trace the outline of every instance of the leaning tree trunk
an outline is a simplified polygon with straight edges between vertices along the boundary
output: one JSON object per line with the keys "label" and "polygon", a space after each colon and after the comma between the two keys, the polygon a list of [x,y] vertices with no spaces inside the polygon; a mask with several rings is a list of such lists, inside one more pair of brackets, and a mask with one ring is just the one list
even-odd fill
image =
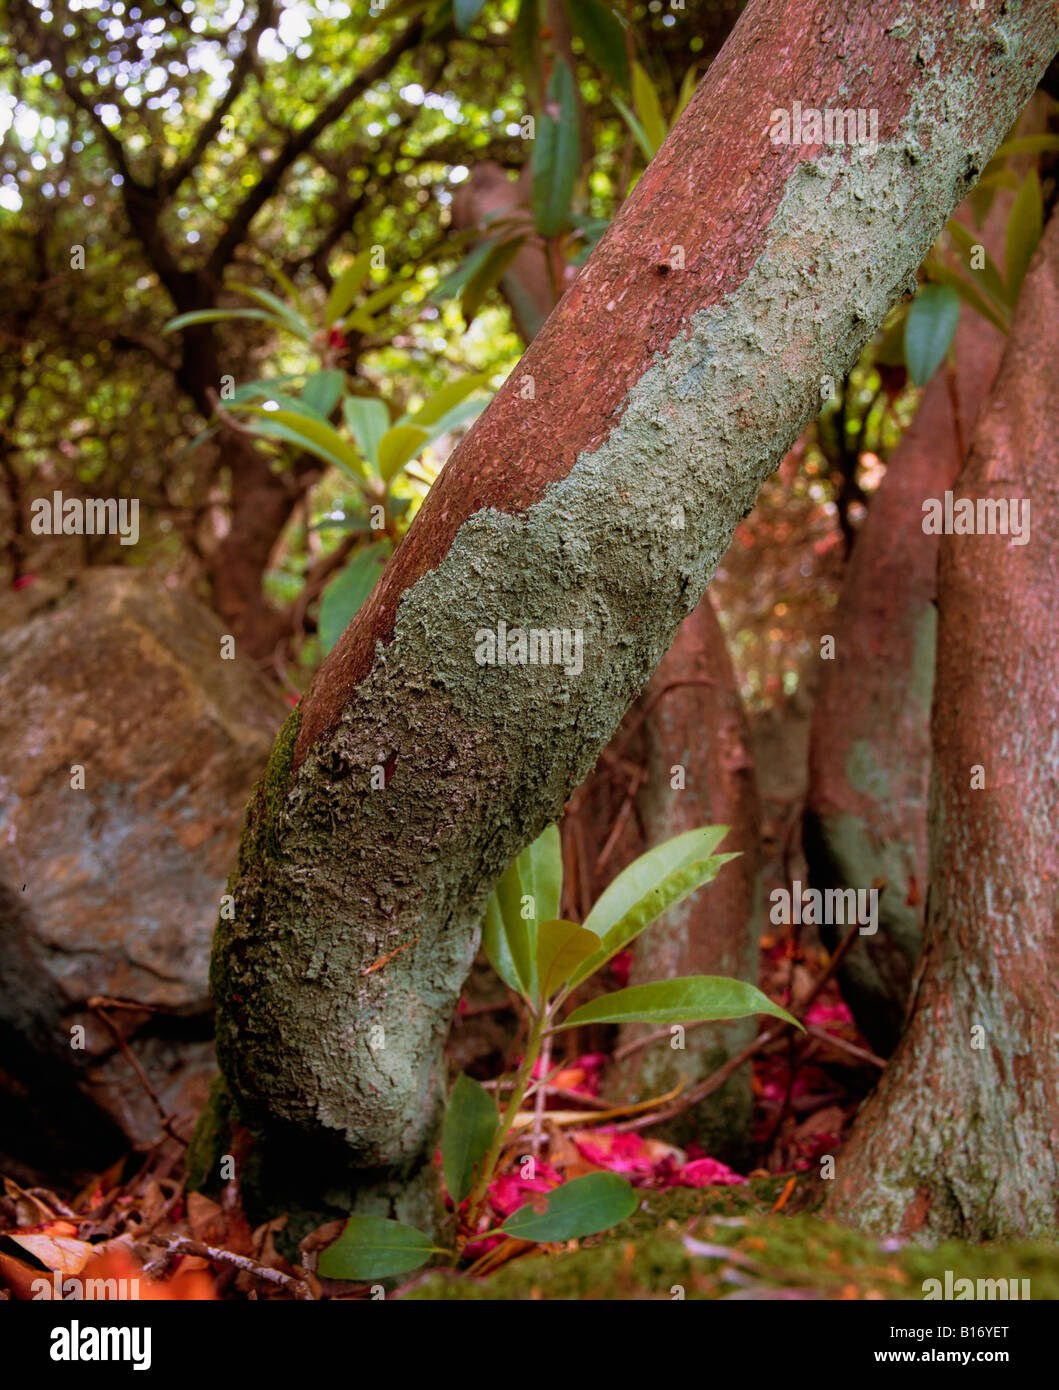
{"label": "leaning tree trunk", "polygon": [[[453,455],[368,602],[334,649],[279,738],[266,776],[251,803],[233,884],[235,918],[219,922],[212,969],[220,1062],[242,1118],[268,1131],[281,1169],[312,1175],[345,1202],[426,1219],[430,1156],[444,1090],[443,1039],[474,953],[487,894],[515,853],[557,817],[701,595],[759,486],[817,409],[821,376],[844,376],[1011,124],[1059,44],[1059,16],[1050,0],[1030,0],[969,22],[962,2],[938,0],[911,23],[904,0],[754,0],[621,213],[500,392]],[[770,110],[832,90],[850,107],[879,109],[879,145],[831,149],[769,142]],[[499,623],[567,634],[567,664],[479,664]]]}
{"label": "leaning tree trunk", "polygon": [[[646,843],[637,845],[637,853],[702,824],[725,824],[731,828],[721,847],[741,856],[723,868],[715,883],[694,893],[636,940],[629,983],[697,974],[730,976],[757,983],[760,922],[760,811],[748,725],[722,628],[707,594],[681,626],[673,645],[629,715],[630,731],[640,730],[645,780],[637,798]],[[631,1024],[621,1030],[618,1056],[608,1075],[608,1093],[637,1101],[704,1078],[747,1045],[757,1028],[754,1018],[671,1031]],[[749,1069],[744,1069],[676,1124],[670,1136],[678,1141],[694,1138],[713,1153],[734,1160],[743,1157],[752,1104]]]}
{"label": "leaning tree trunk", "polygon": [[[805,854],[814,888],[868,889],[881,881],[877,934],[861,936],[841,969],[841,990],[875,1051],[888,1056],[895,1048],[904,1022],[911,981],[920,954],[927,884],[927,805],[930,769],[930,712],[934,673],[938,537],[922,534],[922,498],[941,497],[953,486],[973,432],[976,415],[996,373],[1005,339],[997,329],[965,306],[955,342],[955,371],[939,370],[926,388],[913,422],[891,460],[857,539],[833,625],[834,659],[823,661],[810,734],[810,780],[803,825]],[[1001,257],[1009,199],[992,211],[982,238],[991,255]],[[831,950],[844,928],[825,925],[820,933]]]}
{"label": "leaning tree trunk", "polygon": [[933,719],[934,759],[931,798],[931,885],[926,949],[911,1022],[875,1094],[862,1109],[841,1160],[831,1204],[833,1213],[870,1229],[936,1238],[956,1235],[973,1240],[1055,1234],[1059,1227],[1059,1064],[1055,1055],[1059,1028],[1059,848],[1059,754],[1055,718],[1055,681],[1059,658],[1056,582],[1059,575],[1059,411],[1054,366],[1059,350],[1059,219],[1053,217],[1023,287],[1007,351],[956,489],[959,498],[1028,498],[1032,539],[1021,545],[1002,534],[946,535],[941,544],[937,677]]}

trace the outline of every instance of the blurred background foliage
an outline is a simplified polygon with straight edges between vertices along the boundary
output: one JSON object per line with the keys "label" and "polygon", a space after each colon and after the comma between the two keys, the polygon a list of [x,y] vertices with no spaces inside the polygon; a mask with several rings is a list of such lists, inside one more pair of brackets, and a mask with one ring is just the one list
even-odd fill
{"label": "blurred background foliage", "polygon": [[[126,549],[113,537],[80,537],[76,564],[148,564],[209,602],[252,657],[296,694],[367,592],[461,433],[516,363],[526,342],[620,207],[740,13],[738,0],[395,0],[374,6],[342,0],[91,4],[70,0],[11,0],[9,34],[0,47],[0,519],[6,582],[17,587],[70,567],[70,541],[30,534],[30,500],[40,495],[139,497],[142,540]],[[844,384],[835,382],[820,418],[764,488],[756,510],[740,526],[714,586],[744,695],[755,706],[789,697],[837,599],[845,558],[872,493],[915,407],[898,315]],[[1040,217],[1041,183],[1022,195],[1015,270]],[[500,180],[503,208],[482,213],[468,193],[485,170]],[[935,318],[960,291],[942,250],[937,258]],[[519,257],[536,256],[543,279],[520,303]],[[1045,201],[1054,195],[1048,145],[1015,153],[1040,159]],[[372,452],[388,429],[391,476]],[[1003,159],[989,170],[1005,183]]]}

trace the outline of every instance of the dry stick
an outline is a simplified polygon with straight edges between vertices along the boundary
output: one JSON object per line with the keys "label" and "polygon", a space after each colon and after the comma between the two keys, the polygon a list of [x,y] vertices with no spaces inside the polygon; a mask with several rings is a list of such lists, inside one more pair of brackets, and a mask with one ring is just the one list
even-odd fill
{"label": "dry stick", "polygon": [[239,1270],[276,1285],[293,1291],[298,1298],[310,1300],[314,1297],[306,1282],[264,1265],[248,1257],[184,1237],[165,1237],[151,1235],[148,1243],[165,1249],[169,1255],[188,1255],[233,1266]]}
{"label": "dry stick", "polygon": [[535,1101],[534,1118],[531,1141],[531,1151],[535,1157],[539,1156],[543,1135],[543,1124],[545,1100],[548,1091],[547,1080],[551,1062],[552,1034],[547,1034],[544,1039],[540,1061],[540,1080],[537,1086]]}
{"label": "dry stick", "polygon": [[[782,1022],[767,1029],[745,1048],[702,1082],[664,1109],[615,1126],[615,1132],[634,1131],[679,1117],[722,1086],[736,1070],[782,1035],[793,1025]],[[859,932],[859,924],[854,923],[832,957],[827,968],[813,987],[803,1005],[800,1014],[805,1015],[819,994],[834,974]]]}
{"label": "dry stick", "polygon": [[872,1052],[828,1033],[824,1030],[806,1024],[806,1030],[808,1034],[822,1042],[834,1047],[870,1064],[881,1069],[885,1067],[886,1061]]}
{"label": "dry stick", "polygon": [[[88,1006],[97,1014],[106,1027],[133,1069],[149,1097],[159,1117],[163,1130],[172,1138],[184,1147],[188,1147],[189,1141],[183,1138],[174,1128],[171,1118],[165,1110],[146,1073],[129,1047],[126,1041],[105,1011],[104,1005],[112,1002],[103,997],[95,996],[87,1001]],[[127,1005],[121,1007],[133,1007]]]}

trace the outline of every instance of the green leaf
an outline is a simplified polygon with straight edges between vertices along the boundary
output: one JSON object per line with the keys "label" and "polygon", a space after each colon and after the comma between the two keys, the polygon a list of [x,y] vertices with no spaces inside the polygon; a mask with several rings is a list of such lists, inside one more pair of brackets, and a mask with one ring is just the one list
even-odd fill
{"label": "green leaf", "polygon": [[191,312],[179,315],[168,321],[161,331],[165,333],[175,332],[187,327],[205,323],[244,319],[267,321],[282,328],[282,323],[277,324],[275,316],[261,310],[239,309],[212,309]]}
{"label": "green leaf", "polygon": [[1036,155],[1059,150],[1059,135],[1041,134],[1015,138],[1002,144],[993,156],[994,161],[1017,155]]}
{"label": "green leaf", "polygon": [[442,1139],[442,1164],[446,1187],[457,1208],[470,1193],[479,1174],[480,1165],[494,1138],[499,1122],[497,1100],[477,1082],[462,1072],[454,1085],[446,1110]]}
{"label": "green leaf", "polygon": [[434,425],[448,414],[475,390],[485,385],[489,379],[489,373],[475,373],[458,379],[445,385],[427,399],[423,405],[413,414],[403,418],[399,423],[410,423],[422,427]]}
{"label": "green leaf", "polygon": [[926,385],[945,356],[953,339],[959,316],[959,297],[953,287],[927,284],[921,287],[910,305],[905,325],[905,359],[914,384],[920,387]]}
{"label": "green leaf", "polygon": [[655,151],[642,125],[630,108],[620,97],[613,95],[612,99],[634,137],[638,145],[648,162],[653,158]]}
{"label": "green leaf", "polygon": [[429,297],[430,301],[438,303],[459,295],[487,258],[497,243],[497,239],[491,239],[478,245],[448,274],[441,279]]}
{"label": "green leaf", "polygon": [[332,649],[369,596],[384,568],[390,552],[390,541],[380,540],[356,552],[350,561],[325,590],[321,601],[318,622],[320,642],[325,654]]}
{"label": "green leaf", "polygon": [[1010,304],[1013,308],[1018,299],[1024,278],[1043,231],[1043,207],[1040,183],[1036,171],[1031,170],[1017,193],[1008,222],[1005,253],[1006,273]]}
{"label": "green leaf", "polygon": [[565,1019],[557,1031],[587,1023],[616,1023],[639,1022],[664,1024],[738,1018],[757,1013],[768,1014],[801,1027],[798,1021],[751,984],[725,977],[705,976],[690,976],[631,987],[601,996],[580,1007]]}
{"label": "green leaf", "polygon": [[532,1201],[520,1208],[505,1220],[500,1229],[511,1236],[528,1241],[550,1242],[565,1241],[609,1229],[632,1215],[638,1204],[638,1196],[629,1183],[615,1173],[599,1172],[573,1179],[547,1194],[545,1211],[538,1213]]}
{"label": "green leaf", "polygon": [[931,282],[951,287],[958,295],[976,311],[1004,333],[1009,331],[1006,308],[997,309],[960,275],[939,262],[929,260],[924,263],[924,270]]}
{"label": "green leaf", "polygon": [[[483,922],[481,944],[487,958],[499,977],[515,992],[524,996],[528,995],[528,987],[524,986],[508,932],[498,895],[495,890],[488,901]],[[524,935],[524,924],[519,924],[520,935]],[[528,974],[528,960],[525,967]]]}
{"label": "green leaf", "polygon": [[[515,859],[500,880],[487,908],[483,931],[483,946],[497,973],[515,990],[531,1000],[536,997],[537,923],[558,917],[562,880],[561,844],[557,826],[551,825]],[[523,917],[523,898],[533,899],[529,917]]]}
{"label": "green leaf", "polygon": [[632,87],[635,110],[652,149],[652,157],[661,147],[667,135],[667,125],[656,89],[642,66],[637,62],[633,64]]}
{"label": "green leaf", "polygon": [[[263,379],[250,380],[236,387],[230,399],[231,403],[240,404],[256,399],[268,400],[273,399],[280,400],[277,389],[302,378],[291,374]],[[296,397],[288,397],[293,401]]]}
{"label": "green leaf", "polygon": [[668,909],[714,877],[724,863],[737,856],[733,854],[713,855],[713,851],[728,832],[725,826],[709,826],[686,832],[646,852],[625,869],[607,888],[597,901],[583,925],[601,938],[600,949],[573,972],[569,985],[575,986],[592,974],[639,935]]}
{"label": "green leaf", "polygon": [[566,221],[580,165],[579,115],[574,81],[567,63],[560,57],[555,60],[542,112],[538,122],[532,164],[532,204],[536,229],[542,236],[549,237],[557,234]]}
{"label": "green leaf", "polygon": [[583,41],[587,55],[598,68],[622,89],[629,90],[629,67],[623,27],[611,8],[597,0],[566,0],[566,8],[573,30]]}
{"label": "green leaf", "polygon": [[540,89],[540,31],[541,27],[540,0],[521,0],[517,16],[512,26],[510,40],[513,60],[522,79],[531,103],[534,107],[539,103]]}
{"label": "green leaf", "polygon": [[345,375],[340,369],[330,369],[316,373],[308,378],[301,394],[302,403],[322,419],[326,421],[342,393],[345,385]]}
{"label": "green leaf", "polygon": [[686,72],[682,82],[673,116],[670,125],[671,130],[689,103],[698,85],[698,64],[693,64]]}
{"label": "green leaf", "polygon": [[421,452],[429,437],[427,431],[412,425],[400,425],[387,430],[379,443],[378,460],[380,474],[385,481],[390,482],[403,466]]}
{"label": "green leaf", "polygon": [[467,324],[473,320],[487,292],[498,283],[526,240],[525,234],[493,243],[489,253],[465,286],[461,298],[461,312]]}
{"label": "green leaf", "polygon": [[402,295],[405,291],[414,286],[415,282],[413,278],[406,278],[377,291],[366,298],[359,307],[360,311],[368,315],[373,315],[380,309],[388,306]]}
{"label": "green leaf", "polygon": [[354,450],[330,425],[315,418],[289,410],[270,411],[256,407],[244,407],[247,413],[259,417],[258,432],[268,437],[278,438],[297,445],[327,462],[358,477],[363,475],[361,461]]}
{"label": "green leaf", "polygon": [[453,0],[453,14],[457,30],[462,35],[467,35],[471,25],[484,7],[484,0]]}
{"label": "green leaf", "polygon": [[424,1264],[431,1254],[439,1250],[424,1233],[399,1222],[375,1217],[351,1216],[338,1239],[320,1254],[316,1273],[325,1278],[351,1280],[378,1279],[410,1272]]}
{"label": "green leaf", "polygon": [[313,330],[303,317],[292,310],[279,298],[267,291],[242,284],[232,283],[229,288],[245,295],[273,313],[280,320],[297,336],[307,342],[312,342]]}
{"label": "green leaf", "polygon": [[905,366],[904,351],[904,327],[907,314],[907,305],[902,304],[897,306],[888,314],[881,331],[881,337],[875,352],[875,361],[882,366]]}
{"label": "green leaf", "polygon": [[[988,294],[1001,306],[1007,306],[1009,299],[1008,291],[998,269],[982,243],[962,224],[955,219],[951,219],[946,225],[947,232],[967,258],[967,268],[973,281],[979,281]],[[981,269],[975,269],[970,262],[977,247],[981,251],[983,262]]]}
{"label": "green leaf", "polygon": [[348,396],[343,403],[343,415],[361,450],[375,471],[379,472],[379,449],[382,438],[390,427],[390,415],[385,403],[375,398]]}
{"label": "green leaf", "polygon": [[544,1004],[566,980],[575,968],[598,949],[599,939],[596,934],[566,920],[552,919],[540,923],[538,930],[537,959],[537,977],[540,984],[540,1002]]}
{"label": "green leaf", "polygon": [[370,249],[357,255],[352,263],[338,278],[334,283],[328,298],[325,310],[325,326],[329,329],[348,311],[367,277],[371,264],[372,253]]}

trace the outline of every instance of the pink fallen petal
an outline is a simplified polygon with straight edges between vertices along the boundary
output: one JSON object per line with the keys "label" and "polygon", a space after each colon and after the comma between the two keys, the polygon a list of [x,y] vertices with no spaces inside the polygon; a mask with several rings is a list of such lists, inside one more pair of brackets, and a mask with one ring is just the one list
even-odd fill
{"label": "pink fallen petal", "polygon": [[747,1179],[736,1173],[718,1160],[707,1157],[690,1161],[680,1168],[678,1178],[680,1185],[694,1187],[704,1187],[723,1184],[731,1185],[747,1183]]}

